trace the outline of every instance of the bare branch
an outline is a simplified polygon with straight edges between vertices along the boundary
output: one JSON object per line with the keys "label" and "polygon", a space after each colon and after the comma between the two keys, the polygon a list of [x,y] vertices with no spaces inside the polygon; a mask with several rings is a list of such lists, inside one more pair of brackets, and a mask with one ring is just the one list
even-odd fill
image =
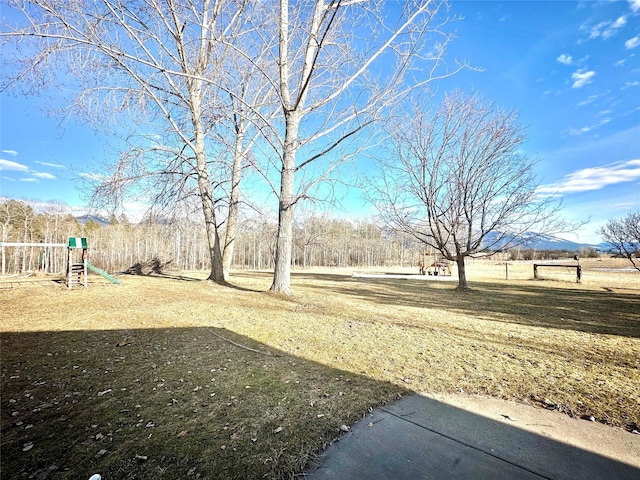
{"label": "bare branch", "polygon": [[530,241],[543,234],[557,233],[568,225],[556,216],[561,205],[537,194],[537,184],[533,169],[534,161],[519,154],[519,148],[524,140],[524,132],[517,122],[516,113],[502,111],[492,104],[486,104],[478,97],[456,92],[446,96],[438,109],[431,112],[420,98],[414,99],[412,109],[403,115],[403,123],[392,130],[391,157],[381,163],[381,178],[373,184],[374,198],[383,217],[398,228],[440,252],[448,259],[457,263],[459,274],[459,288],[467,289],[464,262],[466,257],[480,255],[498,249],[504,249]]}
{"label": "bare branch", "polygon": [[615,251],[629,260],[635,269],[640,271],[640,211],[631,212],[624,217],[617,219],[611,219],[599,231],[606,242],[610,243]]}

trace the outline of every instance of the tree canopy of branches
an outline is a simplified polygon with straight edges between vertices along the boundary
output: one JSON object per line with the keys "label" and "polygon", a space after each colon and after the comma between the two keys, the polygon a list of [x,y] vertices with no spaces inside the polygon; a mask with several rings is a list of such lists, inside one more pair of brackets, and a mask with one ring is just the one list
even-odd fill
{"label": "tree canopy of branches", "polygon": [[390,157],[380,162],[381,175],[373,185],[372,196],[383,218],[400,230],[410,234],[428,248],[437,250],[448,260],[456,262],[459,276],[459,289],[467,289],[465,258],[522,244],[540,234],[557,232],[564,222],[556,219],[558,205],[549,198],[540,197],[536,191],[538,186],[533,169],[534,161],[519,153],[525,134],[514,113],[503,111],[477,97],[457,92],[446,96],[441,105],[431,112],[420,99],[414,100],[411,110],[402,114],[401,121],[391,133]]}
{"label": "tree canopy of branches", "polygon": [[[15,43],[11,51],[18,66],[3,78],[8,82],[20,81],[31,89],[40,89],[59,84],[76,93],[69,98],[70,113],[80,114],[100,128],[115,129],[113,119],[121,112],[127,147],[117,161],[95,178],[93,199],[118,205],[131,188],[145,201],[157,208],[193,195],[198,197],[207,228],[207,238],[211,260],[211,281],[224,282],[229,274],[223,263],[224,249],[231,250],[239,188],[240,165],[246,152],[244,141],[247,119],[236,119],[234,129],[240,141],[234,143],[228,168],[220,163],[222,146],[211,147],[211,130],[223,119],[235,118],[228,111],[230,93],[224,97],[220,93],[230,66],[227,54],[240,33],[247,35],[247,18],[252,18],[251,29],[258,23],[260,3],[252,4],[252,11],[246,11],[248,2],[231,0],[127,1],[117,0],[52,2],[47,0],[9,1],[10,6],[22,13],[22,21],[4,29],[3,37]],[[226,241],[222,241],[220,227],[226,219],[228,224]],[[224,202],[228,207],[226,214],[219,211]]]}
{"label": "tree canopy of branches", "polygon": [[232,0],[114,0],[53,2],[49,0],[10,0],[9,5],[22,14],[17,24],[3,28],[2,37],[11,43],[10,55],[18,65],[3,75],[5,83],[18,81],[32,90],[64,84],[69,95],[70,112],[80,114],[102,128],[111,128],[113,118],[122,118],[127,143],[122,155],[95,179],[93,200],[121,203],[128,188],[156,207],[196,195],[205,221],[211,261],[210,279],[221,283],[227,280],[236,226],[242,171],[248,164],[260,171],[278,200],[279,216],[273,290],[289,293],[293,242],[294,208],[299,201],[319,195],[322,185],[340,180],[336,168],[363,148],[367,139],[359,134],[385,116],[385,112],[404,98],[410,90],[459,71],[465,64],[446,64],[443,55],[451,36],[442,28],[448,23],[445,0],[409,0],[399,3],[376,0],[318,0],[311,2]]}
{"label": "tree canopy of branches", "polygon": [[409,1],[398,4],[379,1],[364,1],[318,0],[314,2],[292,2],[279,0],[277,60],[279,75],[276,85],[284,122],[276,131],[279,165],[279,216],[275,267],[272,291],[290,292],[290,273],[295,204],[307,197],[318,183],[328,181],[338,165],[360,148],[349,144],[370,125],[378,120],[384,111],[404,97],[407,91],[461,69],[461,64],[450,70],[444,62],[443,53],[451,37],[441,29],[448,19],[440,15],[446,4],[440,1]]}
{"label": "tree canopy of branches", "polygon": [[614,249],[629,260],[636,269],[640,271],[640,211],[632,212],[619,219],[610,219],[599,231],[605,241],[611,244]]}

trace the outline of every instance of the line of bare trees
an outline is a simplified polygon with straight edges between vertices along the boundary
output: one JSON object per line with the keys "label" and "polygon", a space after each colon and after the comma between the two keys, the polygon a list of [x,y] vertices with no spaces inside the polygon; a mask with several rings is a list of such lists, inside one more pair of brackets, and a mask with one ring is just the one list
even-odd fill
{"label": "line of bare trees", "polygon": [[[10,67],[2,72],[3,87],[20,86],[28,93],[59,86],[70,114],[84,117],[98,128],[119,135],[120,155],[92,175],[92,206],[117,208],[132,199],[146,204],[163,218],[186,208],[203,216],[204,236],[194,251],[207,247],[211,281],[226,283],[233,262],[273,266],[272,291],[290,293],[290,267],[320,264],[382,265],[398,251],[403,264],[404,248],[350,250],[333,242],[334,236],[321,236],[309,225],[296,229],[296,214],[304,200],[334,201],[336,185],[347,182],[343,165],[372,148],[380,175],[370,181],[370,196],[386,223],[426,249],[434,249],[457,264],[460,291],[467,289],[464,260],[530,241],[539,235],[576,229],[557,217],[562,203],[540,193],[532,159],[521,152],[526,134],[516,115],[465,91],[447,94],[436,107],[428,85],[469,65],[445,60],[444,54],[451,37],[446,0],[408,0],[400,3],[377,0],[316,0],[308,2],[238,0],[94,1],[10,0],[18,20],[3,27],[0,37],[9,44]],[[240,206],[256,207],[246,190],[247,176],[271,193],[278,210],[273,242],[245,241]],[[127,245],[112,246],[110,254],[127,255]],[[166,248],[176,243],[174,234],[161,244]],[[176,215],[170,225],[177,227],[185,216]],[[384,237],[364,229],[364,238]],[[246,253],[254,243],[260,255]]]}
{"label": "line of bare trees", "polygon": [[331,185],[344,180],[337,172],[340,166],[367,147],[376,136],[373,130],[410,91],[455,73],[466,65],[443,59],[450,38],[448,6],[444,0],[389,2],[378,0],[317,0],[309,2],[234,0],[172,0],[164,1],[112,0],[86,1],[8,0],[11,22],[2,26],[1,38],[9,45],[1,88],[15,88],[26,95],[41,91],[56,91],[58,103],[67,106],[63,114],[77,116],[116,136],[121,155],[94,174],[93,199],[116,207],[132,197],[161,210],[187,198],[196,198],[204,221],[212,281],[226,283],[236,240],[242,180],[247,170],[261,176],[278,204],[273,291],[290,292],[290,271],[294,254],[295,210],[303,200],[331,197]]}
{"label": "line of bare trees", "polygon": [[[137,264],[145,264],[156,259],[169,268],[177,270],[206,270],[210,267],[206,238],[206,229],[202,223],[185,217],[159,221],[144,221],[134,225],[124,217],[112,217],[108,224],[101,225],[91,219],[82,225],[70,213],[64,213],[63,207],[48,207],[42,211],[37,211],[26,202],[8,200],[0,204],[0,222],[3,242],[28,243],[67,243],[69,237],[83,236],[88,238],[89,259],[94,265],[111,272],[124,271]],[[293,229],[292,268],[308,268],[320,266],[348,267],[401,266],[414,266],[419,259],[420,245],[405,234],[378,226],[371,222],[361,221],[357,222],[314,216],[297,223]],[[273,270],[275,266],[277,232],[277,219],[264,218],[241,220],[237,227],[236,246],[231,264],[232,269]],[[39,271],[50,273],[60,273],[65,271],[67,259],[67,248],[34,246],[30,247],[2,247],[2,275],[8,275]]]}

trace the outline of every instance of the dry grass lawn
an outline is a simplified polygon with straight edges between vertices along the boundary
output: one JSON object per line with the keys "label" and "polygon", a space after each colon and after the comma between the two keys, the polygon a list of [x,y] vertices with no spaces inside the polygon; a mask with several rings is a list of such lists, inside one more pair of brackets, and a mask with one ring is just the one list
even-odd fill
{"label": "dry grass lawn", "polygon": [[183,278],[122,276],[122,286],[94,283],[87,289],[68,290],[48,282],[0,284],[2,478],[87,478],[94,472],[106,478],[292,478],[350,424],[372,407],[416,391],[479,393],[549,408],[631,430],[640,430],[640,273],[614,270],[625,263],[586,261],[582,284],[573,283],[572,272],[549,273],[547,281],[533,281],[531,264],[510,264],[507,282],[504,265],[481,261],[468,267],[472,290],[462,295],[454,291],[455,283],[422,279],[351,279],[351,271],[326,270],[294,272],[292,279],[295,295],[287,297],[267,293],[271,278],[268,272],[235,272],[232,286],[224,287],[202,282],[203,274],[184,274]]}

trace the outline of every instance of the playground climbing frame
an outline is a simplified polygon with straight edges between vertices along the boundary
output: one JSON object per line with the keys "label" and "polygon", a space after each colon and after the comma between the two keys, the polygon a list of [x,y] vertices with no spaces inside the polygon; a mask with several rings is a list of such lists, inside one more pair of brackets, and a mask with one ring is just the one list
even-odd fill
{"label": "playground climbing frame", "polygon": [[[68,262],[66,280],[67,288],[70,289],[75,285],[81,285],[86,288],[88,285],[88,270],[95,272],[115,284],[120,284],[121,282],[110,275],[106,272],[92,265],[88,260],[87,249],[88,251],[87,239],[83,237],[70,237],[68,244]],[[76,259],[75,251],[81,251],[80,258]]]}
{"label": "playground climbing frame", "polygon": [[[68,243],[68,256],[66,282],[68,290],[72,288],[74,284],[83,286],[86,288],[88,285],[87,258],[87,238],[71,237]],[[80,258],[76,259],[75,251],[81,250]]]}

